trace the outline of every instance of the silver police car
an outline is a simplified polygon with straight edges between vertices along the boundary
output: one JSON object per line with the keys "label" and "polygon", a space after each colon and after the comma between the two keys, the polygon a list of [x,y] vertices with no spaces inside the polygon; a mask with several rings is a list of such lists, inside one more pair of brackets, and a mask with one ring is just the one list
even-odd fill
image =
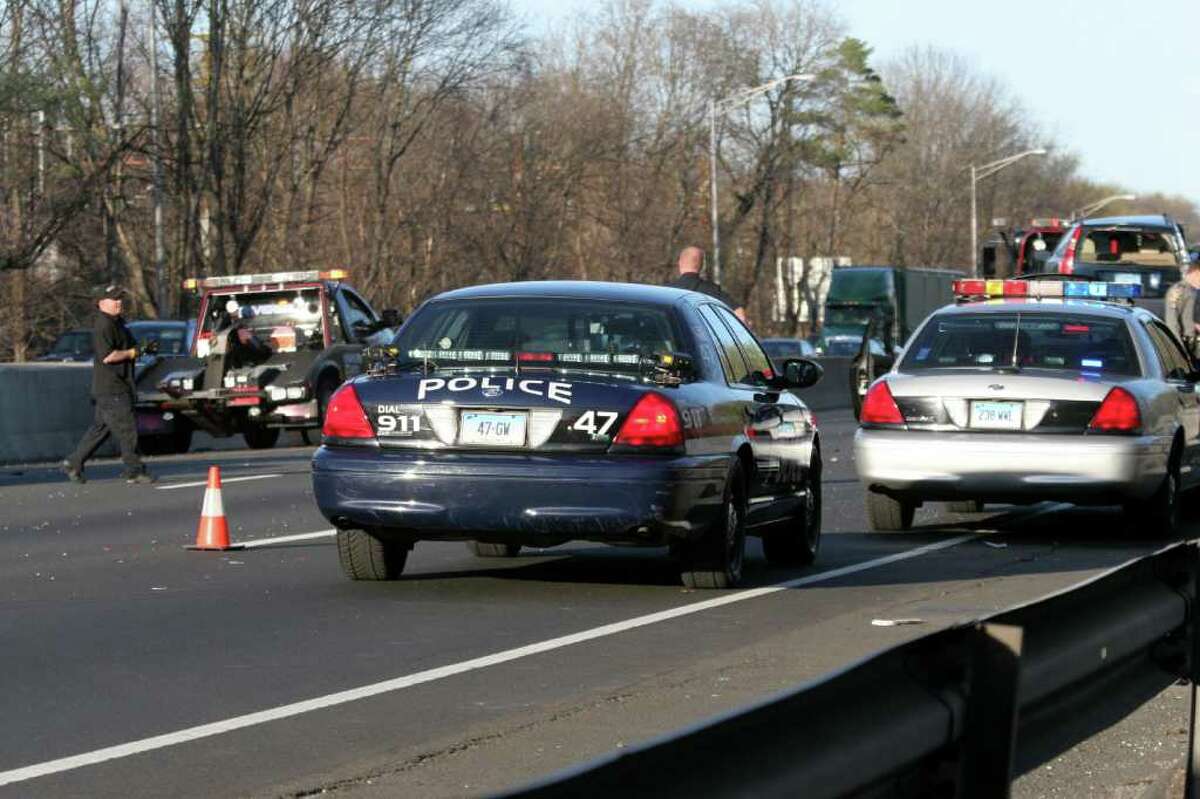
{"label": "silver police car", "polygon": [[916,507],[931,500],[978,507],[984,502],[1027,503],[1050,500],[1079,504],[1124,506],[1137,527],[1148,534],[1171,535],[1179,528],[1179,493],[1197,485],[1200,427],[1199,376],[1186,350],[1155,315],[1127,303],[1141,286],[1052,280],[964,280],[955,285],[960,303],[937,311],[916,331],[892,370],[872,384],[865,398],[855,448],[858,474],[865,487],[868,517],[873,530],[910,529]]}

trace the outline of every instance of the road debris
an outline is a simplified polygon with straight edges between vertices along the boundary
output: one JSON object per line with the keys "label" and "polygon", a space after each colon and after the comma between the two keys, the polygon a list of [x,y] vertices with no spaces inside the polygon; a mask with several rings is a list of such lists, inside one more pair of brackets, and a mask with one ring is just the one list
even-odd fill
{"label": "road debris", "polygon": [[879,619],[872,619],[872,626],[884,627],[924,624],[926,620],[918,618]]}

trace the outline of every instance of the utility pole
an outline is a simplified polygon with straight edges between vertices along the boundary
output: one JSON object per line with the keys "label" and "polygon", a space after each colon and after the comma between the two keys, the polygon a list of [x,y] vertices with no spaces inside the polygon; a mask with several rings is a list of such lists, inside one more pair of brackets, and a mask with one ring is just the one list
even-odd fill
{"label": "utility pole", "polygon": [[710,128],[710,201],[713,248],[713,267],[711,277],[715,283],[720,284],[720,257],[719,224],[717,196],[717,147],[716,124],[716,99],[710,99],[709,104]]}
{"label": "utility pole", "polygon": [[36,136],[37,141],[38,193],[39,202],[45,197],[45,172],[46,168],[45,153],[45,139],[46,117],[44,109],[36,112],[36,123],[37,127]]}
{"label": "utility pole", "polygon": [[163,173],[160,122],[160,101],[158,87],[157,46],[157,14],[154,0],[149,0],[150,13],[151,123],[153,147],[153,204],[154,226],[154,255],[156,290],[155,301],[159,317],[173,315],[167,313],[167,290],[165,274],[165,249],[163,223]]}

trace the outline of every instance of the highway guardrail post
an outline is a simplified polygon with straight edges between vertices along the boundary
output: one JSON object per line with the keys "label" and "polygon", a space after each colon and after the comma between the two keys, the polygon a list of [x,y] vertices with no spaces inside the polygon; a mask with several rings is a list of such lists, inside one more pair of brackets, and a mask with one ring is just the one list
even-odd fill
{"label": "highway guardrail post", "polygon": [[1193,545],[1188,548],[1188,561],[1191,567],[1191,579],[1187,581],[1189,615],[1187,627],[1190,639],[1188,651],[1187,676],[1191,683],[1190,693],[1191,709],[1189,729],[1189,743],[1187,757],[1187,780],[1185,792],[1186,799],[1200,799],[1200,738],[1197,734],[1197,726],[1200,721],[1200,694],[1197,689],[1197,683],[1200,678],[1200,615],[1197,611],[1197,598],[1200,594],[1200,546]]}
{"label": "highway guardrail post", "polygon": [[968,691],[962,740],[962,757],[958,796],[965,797],[1008,799],[1017,734],[1023,629],[1017,626],[985,623],[975,626],[971,649]]}

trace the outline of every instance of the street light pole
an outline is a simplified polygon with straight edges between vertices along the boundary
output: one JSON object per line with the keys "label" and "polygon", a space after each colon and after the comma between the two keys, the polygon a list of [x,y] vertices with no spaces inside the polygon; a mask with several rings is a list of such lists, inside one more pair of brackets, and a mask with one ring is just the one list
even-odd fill
{"label": "street light pole", "polygon": [[713,262],[711,275],[714,282],[720,284],[721,277],[717,174],[717,131],[716,127],[718,112],[722,113],[738,105],[742,104],[779,85],[792,81],[812,81],[816,76],[807,74],[796,74],[786,76],[743,91],[720,100],[710,99],[708,106],[710,125],[710,196],[713,245]]}
{"label": "street light pole", "polygon": [[980,166],[970,165],[971,183],[970,209],[971,215],[971,255],[969,261],[972,276],[978,276],[978,237],[977,196],[976,185],[978,181],[991,176],[1018,161],[1028,156],[1046,154],[1047,150],[1043,148],[1034,148]]}
{"label": "street light pole", "polygon": [[1082,219],[1091,215],[1103,207],[1113,202],[1120,201],[1135,201],[1137,197],[1131,194],[1119,194],[1110,196],[1098,201],[1085,206],[1072,214],[1072,220]]}
{"label": "street light pole", "polygon": [[977,276],[978,272],[978,268],[977,197],[976,187],[977,179],[977,170],[973,163],[970,167],[971,179],[970,209],[971,219],[971,258],[969,262],[972,276]]}

